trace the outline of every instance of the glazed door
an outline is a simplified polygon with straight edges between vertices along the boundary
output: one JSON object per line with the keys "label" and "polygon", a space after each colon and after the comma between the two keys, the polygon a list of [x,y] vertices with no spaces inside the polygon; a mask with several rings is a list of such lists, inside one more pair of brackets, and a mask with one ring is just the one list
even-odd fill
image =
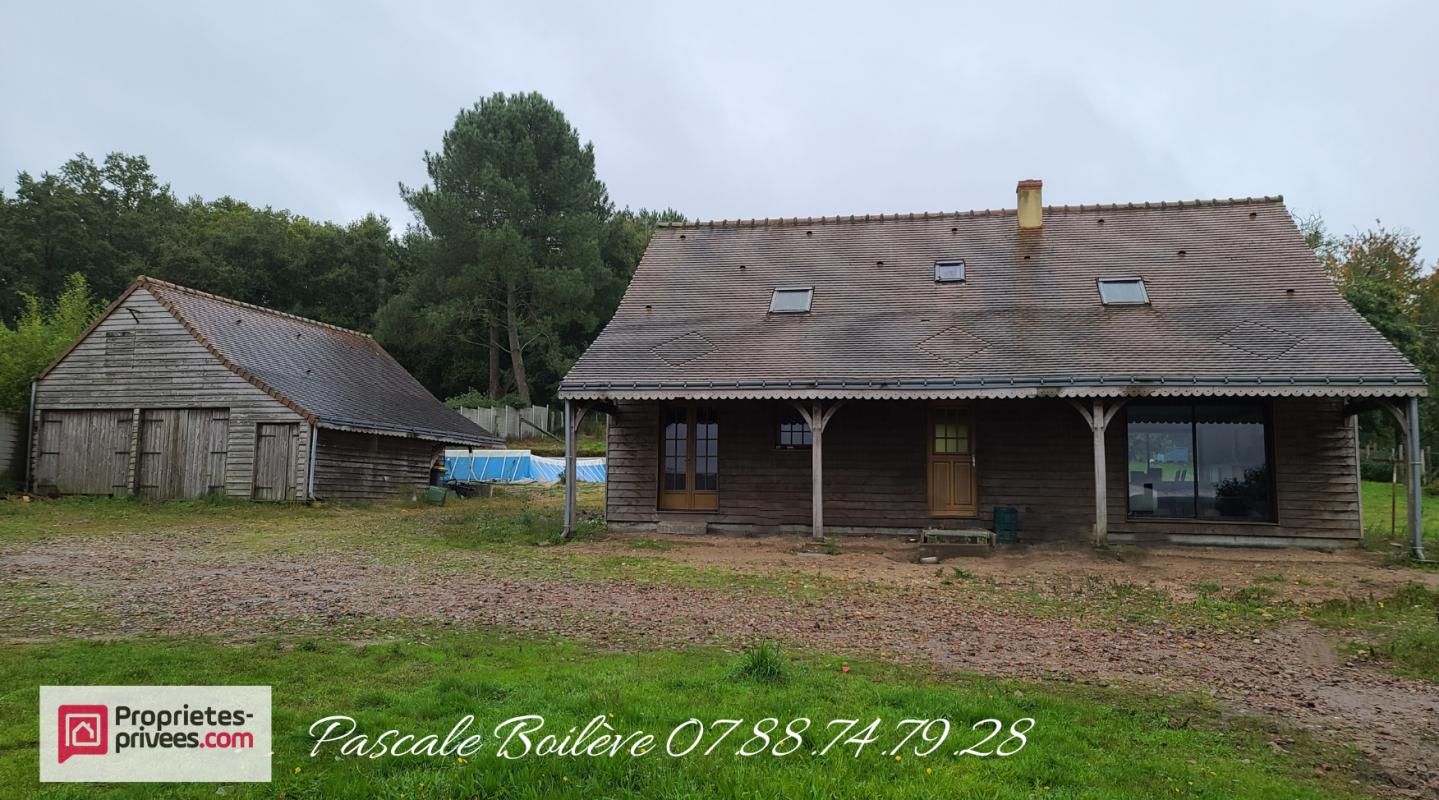
{"label": "glazed door", "polygon": [[931,407],[928,428],[928,473],[930,513],[937,517],[972,517],[977,515],[977,500],[972,409],[966,406],[939,405]]}
{"label": "glazed door", "polygon": [[668,405],[661,408],[661,450],[659,504],[660,510],[711,511],[718,509],[718,422],[716,408],[706,406]]}

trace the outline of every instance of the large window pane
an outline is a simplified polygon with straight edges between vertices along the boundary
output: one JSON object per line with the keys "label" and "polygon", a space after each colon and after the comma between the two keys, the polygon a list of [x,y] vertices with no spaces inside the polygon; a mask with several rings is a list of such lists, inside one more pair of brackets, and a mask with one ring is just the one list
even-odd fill
{"label": "large window pane", "polygon": [[1264,406],[1254,403],[1203,403],[1199,404],[1132,404],[1127,408],[1129,513],[1136,516],[1244,521],[1273,521],[1272,467],[1268,458],[1268,433]]}
{"label": "large window pane", "polygon": [[1197,489],[1198,516],[1202,518],[1259,521],[1267,521],[1273,517],[1263,408],[1252,405],[1207,405],[1196,407],[1195,434],[1198,472]]}
{"label": "large window pane", "polygon": [[696,449],[695,468],[695,489],[711,491],[718,489],[718,435],[717,412],[711,407],[696,408],[695,423],[695,445]]}
{"label": "large window pane", "polygon": [[664,433],[663,481],[665,490],[674,491],[686,490],[688,427],[688,409],[681,407],[666,409]]}
{"label": "large window pane", "polygon": [[1142,406],[1131,409],[1128,416],[1129,488],[1129,506],[1131,515],[1171,517],[1191,517],[1195,516],[1192,408],[1185,406]]}

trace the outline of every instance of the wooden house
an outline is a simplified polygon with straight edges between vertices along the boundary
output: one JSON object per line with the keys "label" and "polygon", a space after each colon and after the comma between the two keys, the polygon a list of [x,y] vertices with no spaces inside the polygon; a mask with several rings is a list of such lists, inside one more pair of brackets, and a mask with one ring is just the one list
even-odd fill
{"label": "wooden house", "polygon": [[1417,441],[1417,400],[1426,390],[1422,374],[1344,301],[1313,255],[1280,198],[1044,207],[1038,180],[1018,185],[1016,210],[702,222],[661,227],[654,237],[613,319],[561,383],[572,420],[593,408],[610,414],[607,522],[623,530],[884,533],[990,528],[997,508],[1017,512],[1023,538],[1327,547],[1358,543],[1361,532],[1355,413],[1387,407]]}
{"label": "wooden house", "polygon": [[30,485],[35,493],[186,498],[214,495],[272,501],[312,499],[373,499],[399,495],[423,486],[445,446],[500,447],[497,439],[439,402],[367,334],[143,277],[127,289],[78,340],[37,379],[34,386]]}

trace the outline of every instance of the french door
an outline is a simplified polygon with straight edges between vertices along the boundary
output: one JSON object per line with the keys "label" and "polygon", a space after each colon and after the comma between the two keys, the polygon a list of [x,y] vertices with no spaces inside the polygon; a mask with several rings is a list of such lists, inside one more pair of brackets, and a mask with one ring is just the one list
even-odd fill
{"label": "french door", "polygon": [[718,509],[718,426],[716,409],[711,406],[689,405],[663,405],[661,409],[660,443],[659,508],[663,510],[711,511]]}

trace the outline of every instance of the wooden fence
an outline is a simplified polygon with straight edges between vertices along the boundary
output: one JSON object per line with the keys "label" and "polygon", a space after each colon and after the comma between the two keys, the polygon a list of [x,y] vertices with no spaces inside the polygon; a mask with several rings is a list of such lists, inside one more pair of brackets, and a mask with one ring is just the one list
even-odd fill
{"label": "wooden fence", "polygon": [[[1390,470],[1390,504],[1388,526],[1392,535],[1397,535],[1399,528],[1399,521],[1404,518],[1404,511],[1399,500],[1400,487],[1404,487],[1407,491],[1409,470],[1412,468],[1409,462],[1407,448],[1402,445],[1386,448],[1376,448],[1372,444],[1361,447],[1360,454],[1361,464],[1383,464]],[[1421,482],[1427,482],[1433,475],[1431,468],[1431,448],[1421,448],[1420,470]],[[1365,525],[1370,526],[1381,521],[1366,521]]]}
{"label": "wooden fence", "polygon": [[[545,406],[532,406],[521,409],[509,407],[481,408],[459,408],[459,413],[488,431],[507,440],[516,440],[554,437],[562,441],[564,426],[563,417],[564,413],[562,404],[555,407]],[[607,415],[593,411],[585,415],[580,427],[580,437],[604,437]]]}
{"label": "wooden fence", "polygon": [[550,411],[547,406],[532,406],[521,409],[504,406],[490,408],[458,408],[459,413],[488,431],[507,440],[541,438],[547,433],[557,434],[562,430],[562,426],[551,428]]}

